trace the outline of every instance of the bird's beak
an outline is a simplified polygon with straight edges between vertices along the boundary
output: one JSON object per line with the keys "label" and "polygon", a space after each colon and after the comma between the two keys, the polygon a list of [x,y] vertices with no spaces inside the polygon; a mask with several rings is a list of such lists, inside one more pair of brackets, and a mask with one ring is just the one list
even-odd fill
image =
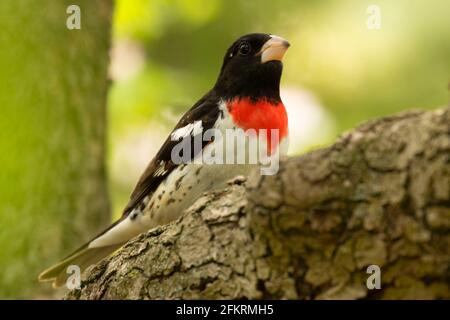
{"label": "bird's beak", "polygon": [[271,35],[271,37],[262,47],[260,52],[261,56],[261,63],[267,63],[265,62],[276,60],[281,61],[290,44],[288,41],[278,36]]}

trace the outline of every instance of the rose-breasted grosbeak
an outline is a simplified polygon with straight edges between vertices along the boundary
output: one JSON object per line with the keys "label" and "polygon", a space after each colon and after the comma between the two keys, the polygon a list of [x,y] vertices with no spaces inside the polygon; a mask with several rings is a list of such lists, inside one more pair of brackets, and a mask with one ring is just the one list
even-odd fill
{"label": "rose-breasted grosbeak", "polygon": [[[59,263],[42,272],[38,279],[42,281],[53,281],[54,286],[63,285],[67,278],[66,268],[71,264],[84,268],[98,261],[124,244],[129,240],[153,227],[170,222],[175,219],[205,191],[225,186],[228,180],[238,175],[246,175],[252,166],[248,164],[217,164],[179,163],[173,160],[173,149],[181,143],[193,143],[195,136],[208,129],[216,129],[220,131],[241,129],[245,130],[252,129],[256,130],[256,140],[260,129],[268,130],[265,148],[270,156],[275,150],[282,154],[287,150],[288,124],[287,115],[279,93],[279,87],[282,70],[281,60],[290,44],[281,37],[265,34],[248,34],[235,41],[227,51],[216,83],[181,119],[140,178],[120,219]],[[211,151],[220,142],[224,140],[209,138],[201,141],[199,150],[190,151],[188,156],[191,161]],[[276,140],[270,138],[271,129],[278,129],[278,135]],[[225,148],[225,152],[236,152],[232,151]]]}

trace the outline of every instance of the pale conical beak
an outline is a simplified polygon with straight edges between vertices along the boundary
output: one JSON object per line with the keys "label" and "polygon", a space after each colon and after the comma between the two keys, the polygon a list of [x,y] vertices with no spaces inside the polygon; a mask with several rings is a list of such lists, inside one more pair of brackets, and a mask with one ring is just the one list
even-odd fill
{"label": "pale conical beak", "polygon": [[261,63],[265,63],[269,61],[277,60],[281,61],[290,44],[288,41],[278,36],[272,35],[271,34],[271,38],[263,45],[260,52],[261,56]]}

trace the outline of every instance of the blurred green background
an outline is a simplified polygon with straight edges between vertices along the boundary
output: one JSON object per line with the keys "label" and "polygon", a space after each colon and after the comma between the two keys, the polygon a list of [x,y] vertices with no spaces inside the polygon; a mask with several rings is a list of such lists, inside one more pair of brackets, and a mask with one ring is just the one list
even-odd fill
{"label": "blurred green background", "polygon": [[[450,2],[445,0],[429,2],[420,0],[374,1],[349,0],[337,1],[309,1],[287,0],[281,1],[191,0],[117,0],[114,15],[114,44],[111,73],[114,81],[109,94],[109,151],[110,183],[115,215],[119,214],[126,201],[130,191],[145,166],[180,115],[214,84],[225,50],[238,37],[249,32],[262,32],[280,35],[292,42],[284,61],[284,72],[282,80],[282,95],[288,108],[291,132],[291,155],[316,146],[332,142],[336,135],[368,119],[412,108],[433,108],[447,104],[450,69]],[[380,11],[381,23],[380,29],[369,29],[366,24],[372,16],[368,9],[370,5],[377,5]]]}
{"label": "blurred green background", "polygon": [[[139,176],[180,116],[214,84],[226,49],[239,36],[253,31],[275,34],[290,40],[291,46],[285,57],[281,93],[289,114],[291,137],[290,154],[296,154],[333,142],[337,135],[366,120],[412,108],[436,108],[448,104],[448,88],[450,77],[450,2],[446,0],[425,1],[421,0],[322,0],[239,1],[235,0],[119,0],[113,1],[69,0],[18,0],[0,2],[0,103],[2,111],[0,122],[0,298],[47,298],[55,295],[48,285],[38,285],[36,279],[38,272],[82,243],[111,220],[119,216]],[[66,7],[76,3],[81,9],[81,30],[67,30],[65,24],[67,16]],[[367,24],[374,17],[369,8],[373,4],[380,12],[380,29],[370,29]]]}

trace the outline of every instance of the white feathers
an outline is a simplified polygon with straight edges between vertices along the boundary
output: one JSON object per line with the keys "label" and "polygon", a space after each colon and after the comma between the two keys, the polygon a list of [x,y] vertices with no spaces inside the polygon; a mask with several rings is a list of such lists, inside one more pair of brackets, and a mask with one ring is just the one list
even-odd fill
{"label": "white feathers", "polygon": [[201,133],[203,128],[202,127],[202,121],[200,120],[201,121],[196,121],[185,126],[177,129],[172,132],[171,135],[171,140],[174,141],[178,140],[187,136],[190,135],[194,136]]}
{"label": "white feathers", "polygon": [[120,244],[126,242],[132,238],[147,230],[146,226],[141,225],[138,221],[138,219],[132,220],[129,216],[96,239],[89,243],[88,248],[94,248],[105,247],[113,245]]}
{"label": "white feathers", "polygon": [[160,161],[159,166],[154,172],[153,175],[154,176],[156,177],[164,175],[168,172],[165,168],[165,161]]}
{"label": "white feathers", "polygon": [[218,107],[222,115],[216,122],[214,126],[216,128],[220,130],[229,129],[235,128],[236,126],[228,110],[226,101],[222,100],[218,102]]}

